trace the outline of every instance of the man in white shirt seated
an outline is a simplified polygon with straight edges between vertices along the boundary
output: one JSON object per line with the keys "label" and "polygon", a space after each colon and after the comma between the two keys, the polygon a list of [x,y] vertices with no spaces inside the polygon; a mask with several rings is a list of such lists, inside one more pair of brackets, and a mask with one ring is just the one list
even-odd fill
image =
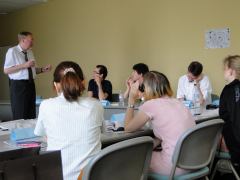
{"label": "man in white shirt seated", "polygon": [[196,61],[192,61],[188,67],[188,72],[187,74],[180,77],[178,82],[177,97],[178,99],[183,100],[188,100],[193,101],[194,85],[194,83],[199,91],[200,97],[200,104],[203,105],[211,104],[211,98],[212,88],[208,77],[202,73],[203,68],[202,64]]}

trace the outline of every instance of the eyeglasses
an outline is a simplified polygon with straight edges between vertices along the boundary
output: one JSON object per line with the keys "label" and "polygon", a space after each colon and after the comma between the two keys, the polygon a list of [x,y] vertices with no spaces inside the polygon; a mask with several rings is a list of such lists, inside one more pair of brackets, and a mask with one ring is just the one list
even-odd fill
{"label": "eyeglasses", "polygon": [[142,85],[139,85],[138,90],[143,93],[145,89],[145,88],[144,84],[140,84]]}

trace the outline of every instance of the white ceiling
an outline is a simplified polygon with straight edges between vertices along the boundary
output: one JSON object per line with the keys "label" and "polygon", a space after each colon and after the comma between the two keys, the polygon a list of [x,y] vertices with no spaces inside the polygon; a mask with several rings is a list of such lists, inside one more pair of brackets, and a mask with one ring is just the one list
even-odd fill
{"label": "white ceiling", "polygon": [[0,14],[5,14],[16,11],[23,8],[29,7],[29,6],[45,2],[47,2],[47,0],[0,0]]}

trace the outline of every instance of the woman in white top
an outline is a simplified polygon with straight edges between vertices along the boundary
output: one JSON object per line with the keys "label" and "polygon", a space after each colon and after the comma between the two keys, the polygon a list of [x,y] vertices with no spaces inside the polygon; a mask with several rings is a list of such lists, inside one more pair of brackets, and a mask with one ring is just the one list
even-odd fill
{"label": "woman in white top", "polygon": [[34,133],[39,136],[47,136],[47,150],[61,150],[63,170],[63,175],[65,180],[76,180],[80,172],[88,162],[90,157],[100,151],[101,147],[101,143],[100,139],[101,135],[101,127],[103,119],[103,109],[99,101],[92,98],[85,97],[87,98],[80,97],[85,89],[83,81],[84,79],[82,71],[78,64],[68,61],[60,63],[56,68],[54,74],[54,86],[58,95],[57,97],[48,99],[43,101],[40,106],[38,120]]}

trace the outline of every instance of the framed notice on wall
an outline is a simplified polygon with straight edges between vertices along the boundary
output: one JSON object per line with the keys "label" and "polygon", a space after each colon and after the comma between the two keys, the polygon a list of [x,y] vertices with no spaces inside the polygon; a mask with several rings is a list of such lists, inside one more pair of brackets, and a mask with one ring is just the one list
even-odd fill
{"label": "framed notice on wall", "polygon": [[230,29],[228,28],[225,28],[221,29],[212,29],[205,32],[205,46],[207,49],[222,48],[226,48],[230,47]]}

